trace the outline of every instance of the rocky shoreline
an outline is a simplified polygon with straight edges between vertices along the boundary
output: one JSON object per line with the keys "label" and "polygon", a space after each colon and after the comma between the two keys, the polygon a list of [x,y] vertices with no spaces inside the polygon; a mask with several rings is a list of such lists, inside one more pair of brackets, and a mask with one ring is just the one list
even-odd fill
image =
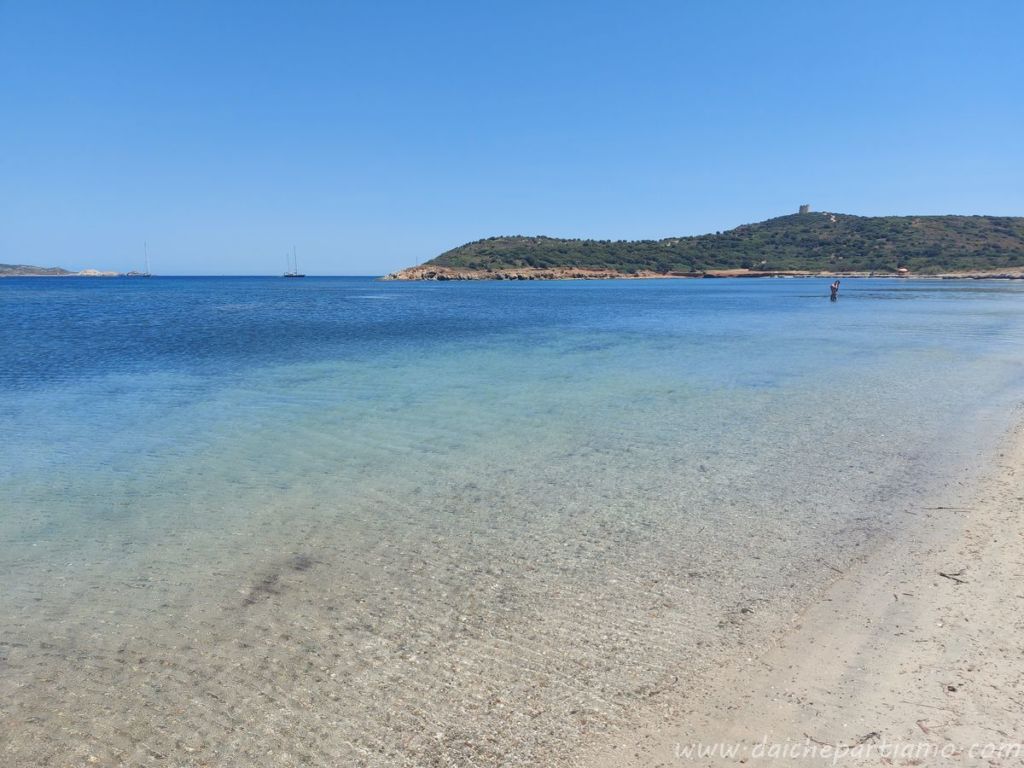
{"label": "rocky shoreline", "polygon": [[545,268],[511,268],[498,270],[484,269],[477,270],[428,265],[424,265],[396,271],[381,278],[386,281],[463,281],[496,280],[524,281],[529,280],[597,280],[620,279],[693,279],[746,277],[767,278],[796,278],[815,277],[864,278],[869,277],[935,279],[992,279],[1015,280],[1024,279],[1024,270],[1014,271],[947,273],[921,275],[904,273],[779,271],[761,271],[740,269],[714,270],[703,272],[666,272],[640,271],[629,273],[611,269],[597,269],[577,267]]}

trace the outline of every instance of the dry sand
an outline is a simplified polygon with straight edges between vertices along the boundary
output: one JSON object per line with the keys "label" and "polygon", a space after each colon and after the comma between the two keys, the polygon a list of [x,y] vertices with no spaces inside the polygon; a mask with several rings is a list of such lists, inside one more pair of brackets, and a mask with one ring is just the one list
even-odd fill
{"label": "dry sand", "polygon": [[[944,499],[922,503],[907,534],[882,546],[834,582],[821,601],[799,615],[778,645],[759,658],[744,658],[679,692],[680,704],[673,717],[607,743],[594,745],[579,761],[588,767],[762,765],[964,765],[993,766],[1024,765],[1024,605],[1024,428],[1022,424],[1009,433],[986,476]],[[737,749],[732,756],[686,754],[689,744],[720,744]]]}

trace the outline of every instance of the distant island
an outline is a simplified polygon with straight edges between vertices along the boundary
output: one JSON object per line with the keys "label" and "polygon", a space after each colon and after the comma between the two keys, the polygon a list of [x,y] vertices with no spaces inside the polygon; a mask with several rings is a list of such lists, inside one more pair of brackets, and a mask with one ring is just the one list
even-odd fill
{"label": "distant island", "polygon": [[652,240],[618,241],[516,236],[494,237],[469,243],[448,251],[427,262],[386,276],[390,280],[536,279],[592,279],[634,277],[716,277],[808,275],[902,275],[1024,278],[1024,217],[959,216],[955,215],[867,217],[827,212],[809,212],[804,205],[800,213],[778,217],[719,233]]}
{"label": "distant island", "polygon": [[0,277],[21,277],[25,276],[44,277],[119,277],[121,273],[109,271],[103,271],[92,269],[88,269],[77,272],[73,272],[59,267],[43,267],[27,265],[0,264]]}

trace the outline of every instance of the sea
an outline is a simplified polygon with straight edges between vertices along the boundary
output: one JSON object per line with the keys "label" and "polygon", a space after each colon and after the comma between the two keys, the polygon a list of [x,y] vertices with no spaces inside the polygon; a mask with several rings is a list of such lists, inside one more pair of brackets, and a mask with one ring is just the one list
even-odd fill
{"label": "sea", "polygon": [[1012,282],[892,279],[844,279],[837,302],[829,301],[828,278],[473,282],[386,282],[368,278],[152,278],[11,278],[0,280],[0,749],[5,766],[574,766],[581,747],[680,709],[723,660],[765,648],[825,585],[866,552],[921,522],[921,506],[955,493],[988,459],[1018,413],[1024,387],[1024,285]]}

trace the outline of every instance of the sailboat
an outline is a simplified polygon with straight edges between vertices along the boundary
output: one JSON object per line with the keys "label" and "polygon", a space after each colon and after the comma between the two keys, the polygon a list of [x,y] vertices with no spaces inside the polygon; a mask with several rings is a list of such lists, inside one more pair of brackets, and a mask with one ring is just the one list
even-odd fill
{"label": "sailboat", "polygon": [[284,273],[283,277],[288,278],[301,278],[305,277],[305,274],[299,273],[297,267],[297,259],[294,246],[293,247],[293,252],[291,261],[292,263],[288,264],[288,270]]}
{"label": "sailboat", "polygon": [[125,277],[137,277],[148,278],[152,276],[150,270],[150,263],[148,253],[148,244],[144,241],[145,265],[145,272],[132,271],[125,273]]}

